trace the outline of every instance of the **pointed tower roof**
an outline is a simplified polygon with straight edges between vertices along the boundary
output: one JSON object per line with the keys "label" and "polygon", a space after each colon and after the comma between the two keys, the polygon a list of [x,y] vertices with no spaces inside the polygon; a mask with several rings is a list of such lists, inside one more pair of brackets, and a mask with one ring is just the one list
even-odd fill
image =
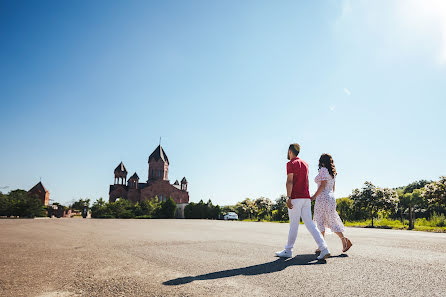
{"label": "pointed tower roof", "polygon": [[36,191],[48,192],[46,188],[45,188],[41,182],[38,183],[27,192],[35,191],[38,190]]}
{"label": "pointed tower roof", "polygon": [[185,184],[188,183],[185,177],[183,177],[182,181],[181,179],[181,184]]}
{"label": "pointed tower roof", "polygon": [[129,178],[129,180],[134,179],[139,180],[139,177],[136,172]]}
{"label": "pointed tower roof", "polygon": [[174,183],[174,185],[179,185],[179,183],[177,179]]}
{"label": "pointed tower roof", "polygon": [[120,173],[122,172],[127,173],[127,171],[122,161],[115,169],[114,172],[117,173],[117,172]]}
{"label": "pointed tower roof", "polygon": [[161,145],[159,145],[152,153],[149,157],[148,161],[150,162],[151,159],[153,159],[156,161],[160,160],[160,159],[169,164],[169,162],[168,158],[163,149]]}

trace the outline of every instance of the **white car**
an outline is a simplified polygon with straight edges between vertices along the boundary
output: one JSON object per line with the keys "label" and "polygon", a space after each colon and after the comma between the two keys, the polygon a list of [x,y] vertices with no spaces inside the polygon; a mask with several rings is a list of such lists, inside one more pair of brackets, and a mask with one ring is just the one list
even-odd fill
{"label": "white car", "polygon": [[234,212],[229,212],[225,215],[224,216],[224,220],[238,220],[238,215]]}

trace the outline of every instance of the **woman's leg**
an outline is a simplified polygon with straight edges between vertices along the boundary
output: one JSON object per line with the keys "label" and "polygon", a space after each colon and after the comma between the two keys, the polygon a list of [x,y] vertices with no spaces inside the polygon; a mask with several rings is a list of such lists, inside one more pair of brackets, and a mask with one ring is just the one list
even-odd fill
{"label": "woman's leg", "polygon": [[347,238],[344,237],[343,232],[334,232],[340,237],[343,247],[343,251],[346,248],[347,244]]}

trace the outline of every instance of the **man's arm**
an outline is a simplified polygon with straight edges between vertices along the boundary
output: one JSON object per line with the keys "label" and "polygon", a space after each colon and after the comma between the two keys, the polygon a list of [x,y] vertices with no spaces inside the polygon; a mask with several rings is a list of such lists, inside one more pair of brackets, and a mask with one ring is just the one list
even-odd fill
{"label": "man's arm", "polygon": [[293,185],[293,179],[294,175],[293,173],[290,173],[288,174],[287,175],[286,187],[288,200],[287,198],[287,204],[288,208],[292,209],[293,207],[291,203],[291,199],[289,197],[291,196]]}
{"label": "man's arm", "polygon": [[311,200],[317,199],[315,198],[322,192],[326,185],[327,181],[323,180],[325,181],[321,181],[321,183],[316,192],[311,198]]}

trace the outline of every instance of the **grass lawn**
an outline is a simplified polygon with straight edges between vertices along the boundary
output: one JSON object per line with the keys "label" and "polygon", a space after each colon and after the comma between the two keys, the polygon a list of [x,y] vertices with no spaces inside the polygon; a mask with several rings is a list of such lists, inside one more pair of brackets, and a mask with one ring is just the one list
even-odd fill
{"label": "grass lawn", "polygon": [[[397,220],[390,220],[385,218],[383,219],[378,219],[374,220],[374,227],[379,228],[393,229],[408,230],[408,225],[407,221],[404,225],[401,221]],[[416,220],[414,231],[420,231],[437,232],[446,233],[446,226],[431,226],[427,223],[430,221]],[[371,220],[366,220],[366,221],[344,222],[345,226],[354,227],[371,227]]]}
{"label": "grass lawn", "polygon": [[[391,229],[408,230],[408,222],[406,221],[404,225],[401,221],[397,220],[391,220],[383,218],[384,219],[374,219],[374,228]],[[431,226],[429,221],[422,219],[417,219],[413,231],[422,231],[433,232],[446,233],[446,226]],[[356,227],[371,228],[371,220],[364,220],[366,221],[361,221],[345,222],[344,225],[350,227]],[[284,223],[288,223],[288,221],[275,221],[261,220],[259,221],[263,222]],[[246,219],[242,221],[258,222],[259,220],[255,219]],[[302,220],[300,223],[303,224]]]}

